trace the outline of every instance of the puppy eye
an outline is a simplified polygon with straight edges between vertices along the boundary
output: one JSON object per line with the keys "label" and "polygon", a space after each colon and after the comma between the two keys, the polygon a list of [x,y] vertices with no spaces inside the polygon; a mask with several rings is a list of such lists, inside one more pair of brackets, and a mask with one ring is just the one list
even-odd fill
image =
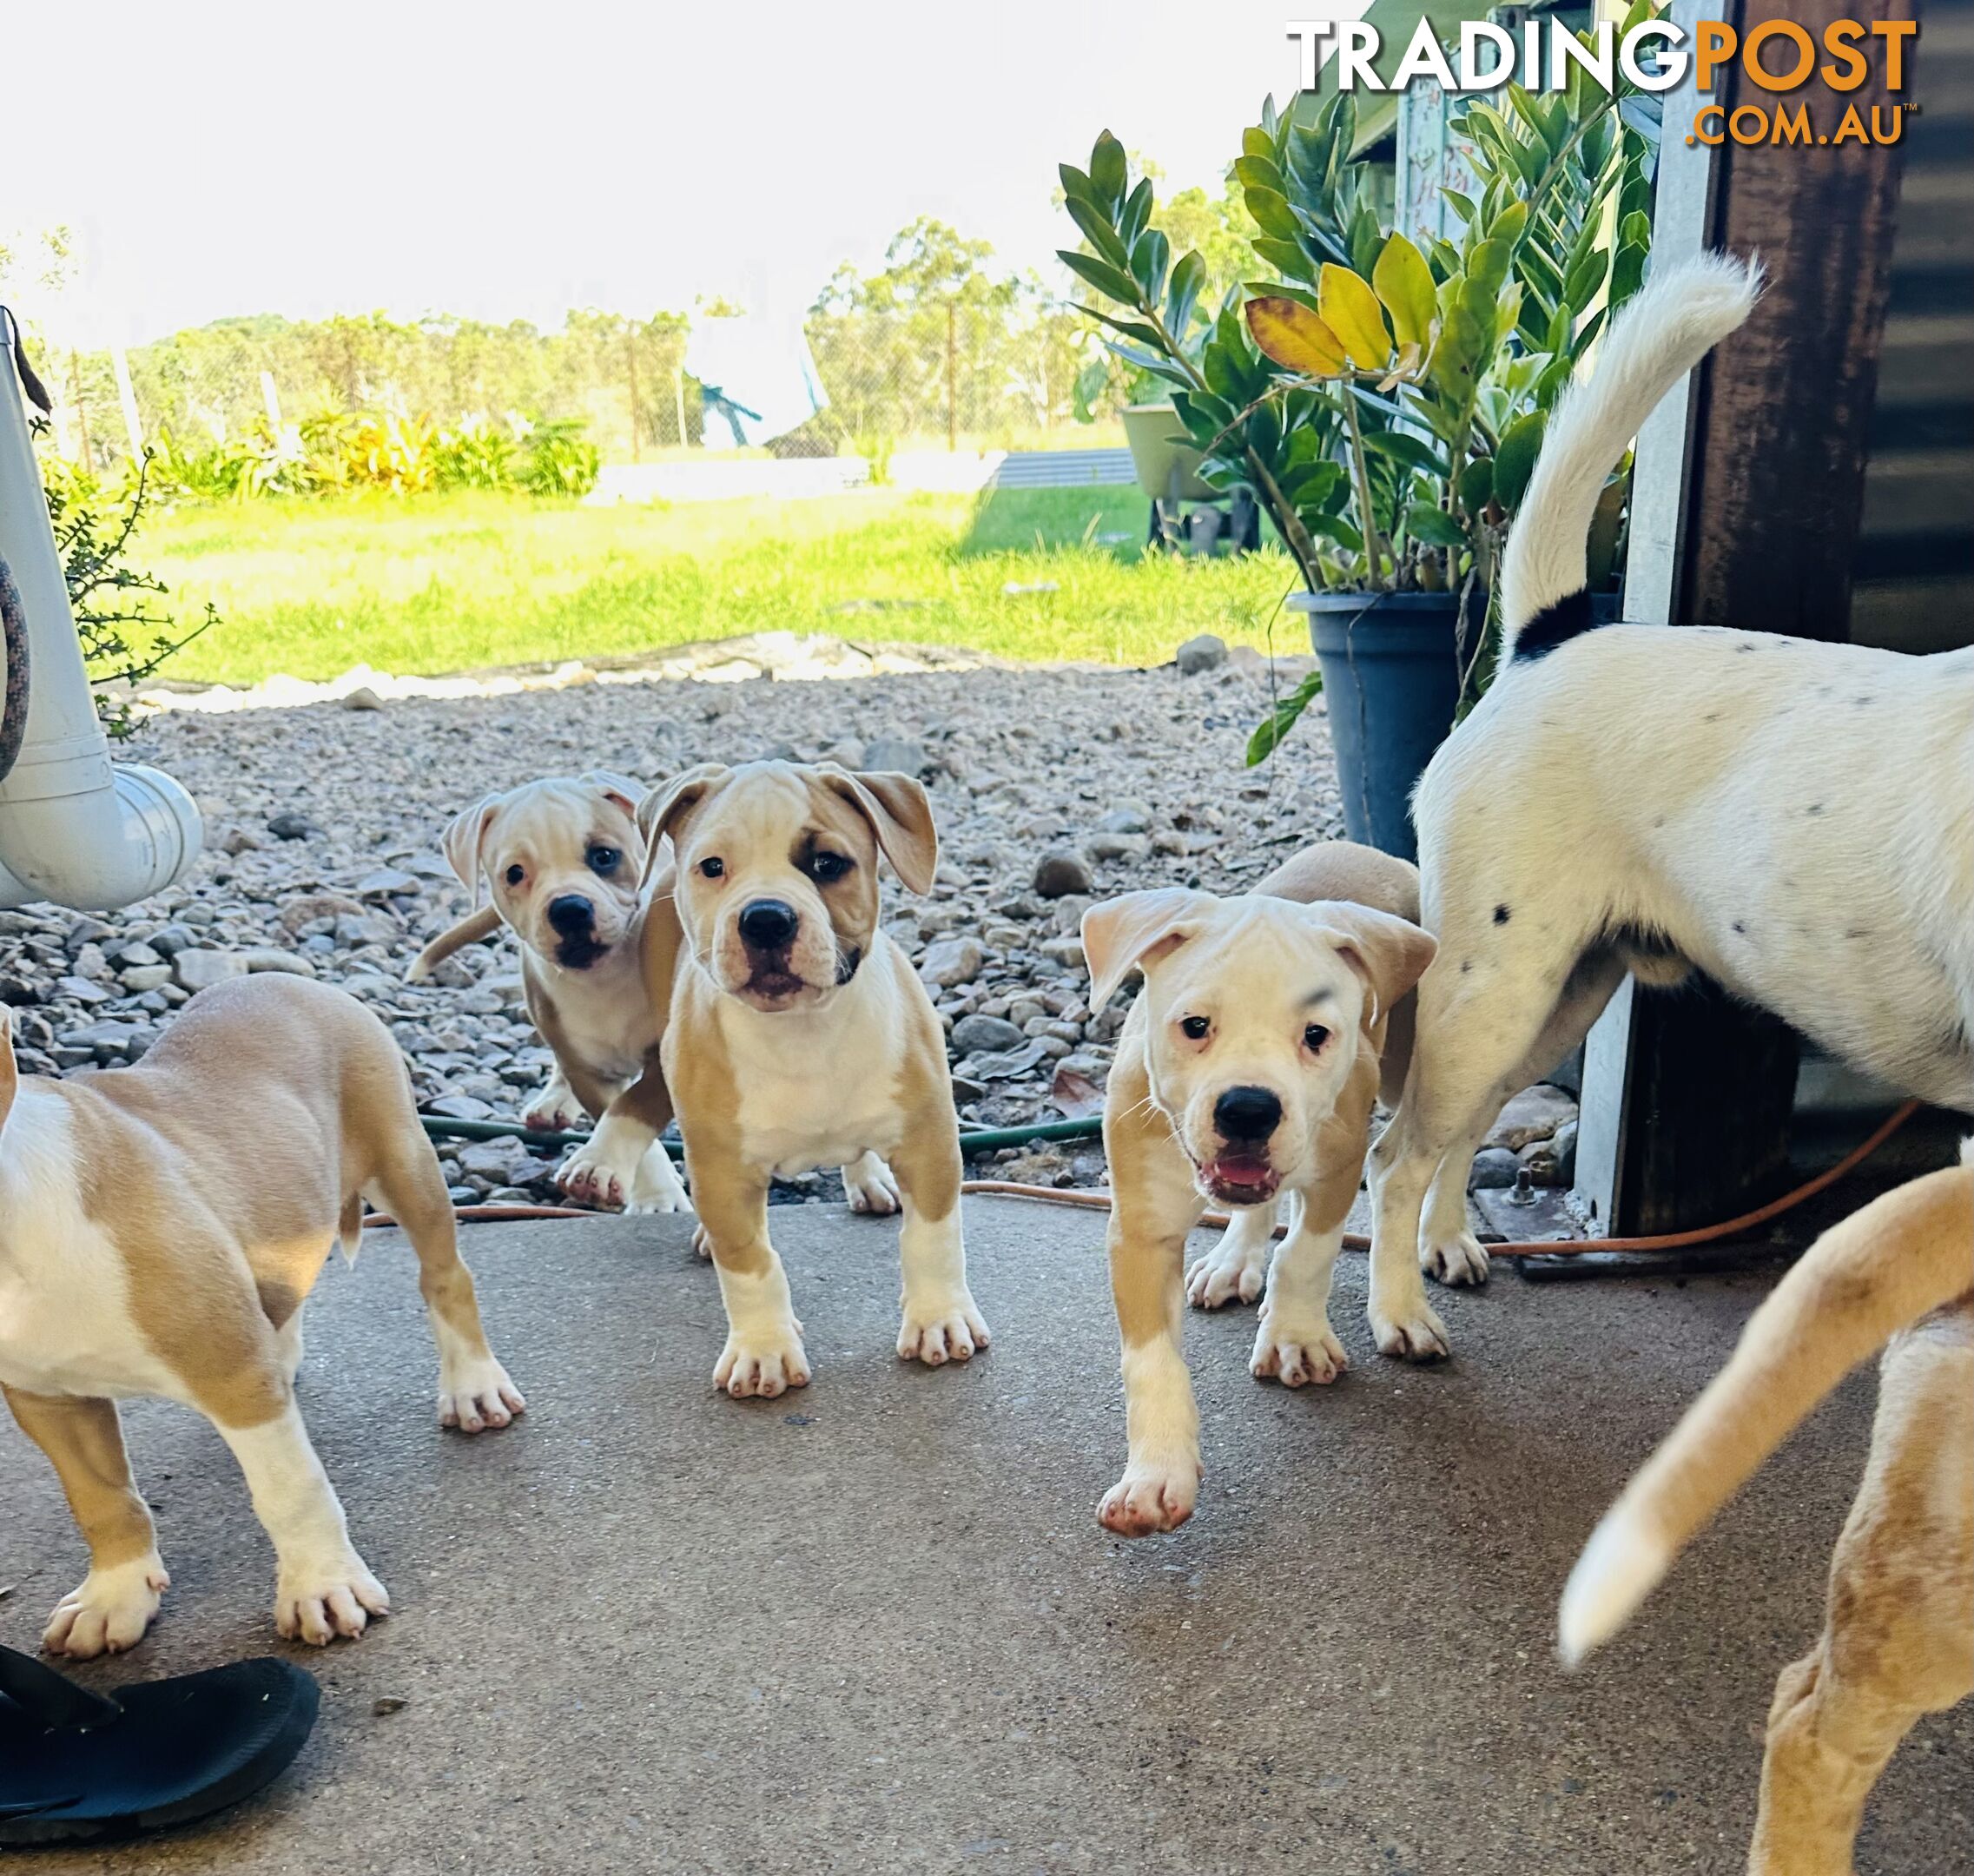
{"label": "puppy eye", "polygon": [[511,886],[519,886],[525,878],[525,869],[519,862],[509,866],[505,872],[505,882]]}
{"label": "puppy eye", "polygon": [[1209,1032],[1211,1025],[1207,1016],[1192,1015],[1182,1019],[1178,1026],[1182,1032],[1188,1039],[1196,1040],[1204,1039]]}
{"label": "puppy eye", "polygon": [[853,862],[848,856],[832,852],[819,851],[811,857],[808,869],[812,878],[822,883],[829,883],[841,879],[852,869]]}
{"label": "puppy eye", "polygon": [[1320,1051],[1329,1039],[1330,1031],[1320,1025],[1310,1024],[1305,1028],[1303,1038],[1304,1046],[1313,1053]]}
{"label": "puppy eye", "polygon": [[611,846],[598,843],[590,849],[586,855],[587,863],[592,870],[600,875],[607,875],[617,869],[622,858],[621,850]]}
{"label": "puppy eye", "polygon": [[709,857],[699,862],[699,870],[703,876],[710,879],[721,877],[724,871],[723,859],[716,857]]}

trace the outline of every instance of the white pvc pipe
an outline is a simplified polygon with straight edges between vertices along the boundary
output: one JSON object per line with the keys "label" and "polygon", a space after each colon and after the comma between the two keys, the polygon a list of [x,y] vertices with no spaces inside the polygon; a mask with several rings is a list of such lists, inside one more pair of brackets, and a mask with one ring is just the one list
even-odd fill
{"label": "white pvc pipe", "polygon": [[17,763],[0,788],[0,908],[47,901],[78,909],[103,910],[126,906],[162,889],[185,873],[201,849],[203,824],[184,788],[156,769],[109,761],[107,738],[97,721],[10,352],[0,346],[0,550],[21,595],[30,638],[31,684],[25,733]]}

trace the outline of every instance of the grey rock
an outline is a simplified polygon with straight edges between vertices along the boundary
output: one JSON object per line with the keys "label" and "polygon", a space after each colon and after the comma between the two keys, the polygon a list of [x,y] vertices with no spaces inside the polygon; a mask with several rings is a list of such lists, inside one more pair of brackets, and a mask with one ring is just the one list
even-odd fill
{"label": "grey rock", "polygon": [[494,1112],[489,1103],[478,1098],[449,1092],[425,1103],[426,1111],[439,1117],[458,1120],[476,1120],[492,1119]]}
{"label": "grey rock", "polygon": [[918,972],[924,981],[934,988],[950,988],[973,981],[979,974],[985,961],[984,949],[978,940],[967,935],[941,941],[928,947]]}
{"label": "grey rock", "polygon": [[422,893],[424,882],[406,869],[386,867],[373,871],[359,882],[355,889],[357,896],[362,899],[374,900]]}
{"label": "grey rock", "polygon": [[1577,1119],[1577,1103],[1560,1089],[1540,1083],[1510,1098],[1483,1143],[1516,1152],[1533,1142],[1550,1139],[1561,1125]]}
{"label": "grey rock", "polygon": [[385,702],[371,687],[366,685],[358,687],[344,695],[340,700],[340,706],[347,710],[363,712],[383,711],[386,707]]}
{"label": "grey rock", "polygon": [[1117,834],[1139,835],[1149,833],[1152,826],[1151,810],[1139,803],[1123,803],[1103,816],[1097,823],[1099,830]]}
{"label": "grey rock", "polygon": [[1037,862],[1032,882],[1033,889],[1046,899],[1060,899],[1067,895],[1088,894],[1093,888],[1093,877],[1089,865],[1081,854],[1059,848],[1043,854]]}
{"label": "grey rock", "polygon": [[1074,969],[1083,969],[1087,966],[1081,937],[1072,935],[1046,941],[1040,948],[1042,955],[1058,963]]}
{"label": "grey rock", "polygon": [[322,835],[323,830],[306,816],[298,812],[284,811],[270,817],[266,823],[268,831],[282,841],[295,841]]}
{"label": "grey rock", "polygon": [[121,981],[126,989],[134,994],[141,994],[151,992],[171,981],[173,977],[173,966],[161,961],[156,964],[135,966],[121,972]]}
{"label": "grey rock", "polygon": [[1086,849],[1093,859],[1102,861],[1139,859],[1145,857],[1150,850],[1150,842],[1142,835],[1099,831],[1086,842]]}
{"label": "grey rock", "polygon": [[63,976],[56,980],[54,988],[57,995],[70,1001],[89,1005],[97,1004],[109,1000],[112,994],[100,984],[89,979],[77,976]]}
{"label": "grey rock", "polygon": [[922,743],[901,736],[888,734],[874,738],[864,747],[862,766],[868,771],[901,773],[918,778],[931,766],[931,759]]}
{"label": "grey rock", "polygon": [[167,925],[153,935],[149,941],[151,948],[166,958],[173,957],[178,953],[196,944],[198,941],[189,925],[181,922],[173,922]]}
{"label": "grey rock", "polygon": [[1018,1047],[1023,1040],[1022,1031],[1012,1022],[987,1015],[976,1014],[963,1017],[955,1024],[952,1034],[952,1045],[963,1054],[976,1052],[999,1052]]}
{"label": "grey rock", "polygon": [[316,974],[314,967],[308,959],[296,953],[273,948],[255,948],[239,954],[249,972],[286,974],[313,978]]}
{"label": "grey rock", "polygon": [[1227,662],[1229,652],[1225,642],[1215,634],[1200,634],[1182,644],[1176,653],[1175,661],[1181,676],[1193,676],[1215,670]]}
{"label": "grey rock", "polygon": [[1476,1154],[1469,1183],[1470,1190],[1498,1190],[1512,1188],[1515,1185],[1519,1162],[1516,1155],[1504,1148],[1487,1147]]}
{"label": "grey rock", "polygon": [[179,952],[172,961],[177,982],[188,991],[195,993],[222,981],[248,974],[248,967],[244,955],[196,946]]}

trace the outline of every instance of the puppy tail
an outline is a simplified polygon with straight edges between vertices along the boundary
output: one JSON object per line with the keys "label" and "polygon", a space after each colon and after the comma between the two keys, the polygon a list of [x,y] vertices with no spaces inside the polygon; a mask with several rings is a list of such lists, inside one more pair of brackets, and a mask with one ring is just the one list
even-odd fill
{"label": "puppy tail", "polygon": [[1603,486],[1646,419],[1663,397],[1713,346],[1746,320],[1761,287],[1759,266],[1722,254],[1707,254],[1654,276],[1614,320],[1601,341],[1594,375],[1566,390],[1550,415],[1537,461],[1506,544],[1501,580],[1504,661],[1527,631],[1523,657],[1535,656],[1590,626],[1586,544]]}
{"label": "puppy tail", "polygon": [[1904,1328],[1974,1286],[1974,1142],[1959,1168],[1935,1173],[1893,1191],[1824,1234],[1796,1264],[1749,1320],[1733,1355],[1600,1523],[1570,1575],[1559,1610],[1559,1645],[1563,1661],[1573,1668],[1625,1623],[1691,1539],[1852,1368]]}
{"label": "puppy tail", "polygon": [[481,941],[499,929],[502,921],[498,913],[491,904],[479,908],[430,941],[406,971],[406,981],[413,983],[425,982],[436,965],[469,943]]}

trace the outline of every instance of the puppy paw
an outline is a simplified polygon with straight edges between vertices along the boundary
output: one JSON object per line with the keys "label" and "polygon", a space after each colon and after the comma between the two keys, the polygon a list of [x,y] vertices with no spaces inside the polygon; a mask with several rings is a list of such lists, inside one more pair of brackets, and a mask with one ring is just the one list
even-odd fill
{"label": "puppy paw", "polygon": [[989,1345],[989,1332],[970,1294],[963,1290],[955,1297],[921,1300],[908,1298],[897,1344],[900,1358],[918,1360],[928,1367],[969,1360],[977,1350]]}
{"label": "puppy paw", "polygon": [[1271,1242],[1253,1250],[1233,1242],[1230,1233],[1215,1251],[1192,1265],[1185,1276],[1188,1298],[1193,1307],[1212,1311],[1237,1299],[1244,1304],[1255,1302],[1264,1290],[1273,1246]]}
{"label": "puppy paw", "polygon": [[591,1143],[575,1149],[557,1174],[557,1183],[565,1197],[578,1204],[606,1210],[621,1210],[625,1201],[627,1182],[623,1174]]}
{"label": "puppy paw", "polygon": [[1420,1266],[1426,1274],[1448,1285],[1476,1285],[1487,1282],[1490,1267],[1489,1255],[1470,1232],[1463,1232],[1449,1244],[1423,1245],[1420,1254]]}
{"label": "puppy paw", "polygon": [[489,1356],[482,1359],[442,1363],[438,1408],[439,1425],[470,1434],[504,1428],[525,1410],[526,1402],[498,1361]]}
{"label": "puppy paw", "polygon": [[352,1549],[337,1559],[282,1565],[278,1575],[275,1615],[276,1629],[284,1639],[298,1640],[321,1647],[339,1637],[354,1638],[363,1633],[371,1616],[383,1616],[390,1611],[387,1591]]}
{"label": "puppy paw", "polygon": [[1182,1460],[1164,1463],[1134,1461],[1099,1503],[1097,1516],[1101,1526],[1119,1536],[1133,1538],[1175,1529],[1191,1516],[1197,1500],[1201,1472],[1196,1461]]}
{"label": "puppy paw", "polygon": [[1349,1366],[1346,1353],[1325,1321],[1300,1322],[1264,1312],[1251,1362],[1251,1372],[1258,1378],[1277,1378],[1284,1387],[1297,1388],[1309,1384],[1327,1385]]}
{"label": "puppy paw", "polygon": [[693,1213],[693,1207],[685,1188],[663,1145],[654,1144],[639,1165],[624,1211],[633,1215]]}
{"label": "puppy paw", "polygon": [[1397,1317],[1386,1314],[1374,1304],[1367,1313],[1380,1353],[1416,1364],[1430,1364],[1450,1357],[1450,1342],[1443,1322],[1423,1300]]}
{"label": "puppy paw", "polygon": [[891,1216],[901,1210],[901,1195],[889,1168],[879,1155],[868,1153],[856,1161],[842,1167],[842,1175],[849,1207],[854,1213],[874,1216]]}
{"label": "puppy paw", "polygon": [[545,1131],[561,1131],[578,1126],[585,1117],[583,1108],[568,1085],[558,1078],[543,1088],[521,1114],[522,1124],[531,1128]]}
{"label": "puppy paw", "polygon": [[82,1661],[128,1649],[142,1638],[160,1606],[162,1593],[169,1586],[168,1575],[155,1549],[147,1556],[106,1569],[92,1569],[83,1583],[63,1598],[52,1613],[41,1641],[49,1654]]}
{"label": "puppy paw", "polygon": [[714,1384],[735,1398],[776,1398],[790,1388],[808,1385],[812,1375],[801,1339],[799,1324],[791,1319],[779,1328],[744,1337],[730,1331],[713,1376]]}
{"label": "puppy paw", "polygon": [[701,1259],[710,1260],[713,1253],[712,1241],[706,1227],[702,1224],[695,1229],[692,1242],[694,1252]]}

